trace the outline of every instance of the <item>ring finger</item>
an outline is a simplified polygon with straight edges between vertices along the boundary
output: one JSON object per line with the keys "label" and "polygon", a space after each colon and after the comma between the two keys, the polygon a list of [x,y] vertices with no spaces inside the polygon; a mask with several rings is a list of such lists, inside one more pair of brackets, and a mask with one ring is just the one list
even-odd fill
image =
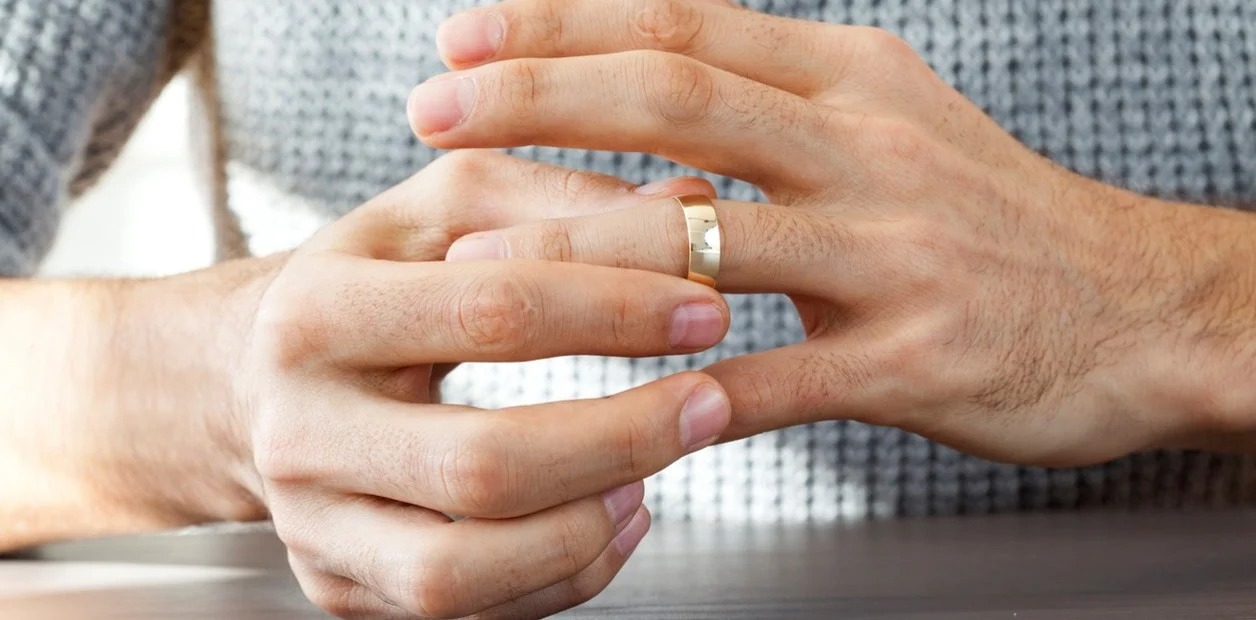
{"label": "ring finger", "polygon": [[[732,293],[785,293],[851,299],[862,296],[877,286],[877,262],[864,259],[869,253],[855,223],[840,224],[830,216],[803,209],[764,204],[714,200],[722,239],[720,269],[717,284],[721,291]],[[543,221],[467,236],[452,245],[446,260],[521,258],[573,262],[653,271],[682,276],[687,274],[689,251],[688,232],[680,206],[674,199],[661,199],[638,208],[588,216]]]}
{"label": "ring finger", "polygon": [[394,187],[354,211],[305,246],[310,250],[324,249],[384,260],[399,261],[439,260],[451,240],[468,233],[549,218],[574,216],[636,206],[652,197],[688,193],[714,196],[714,188],[705,180],[685,176],[640,187],[611,176],[520,159],[490,150],[463,150],[442,157],[414,177]]}

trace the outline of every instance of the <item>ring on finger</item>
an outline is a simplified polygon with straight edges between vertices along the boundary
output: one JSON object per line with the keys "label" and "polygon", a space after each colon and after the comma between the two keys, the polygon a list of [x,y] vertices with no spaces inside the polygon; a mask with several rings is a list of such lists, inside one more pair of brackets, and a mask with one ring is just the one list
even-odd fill
{"label": "ring on finger", "polygon": [[675,198],[681,207],[685,218],[688,234],[688,260],[687,279],[714,288],[719,274],[722,242],[722,235],[714,206],[709,198],[699,195],[688,195]]}

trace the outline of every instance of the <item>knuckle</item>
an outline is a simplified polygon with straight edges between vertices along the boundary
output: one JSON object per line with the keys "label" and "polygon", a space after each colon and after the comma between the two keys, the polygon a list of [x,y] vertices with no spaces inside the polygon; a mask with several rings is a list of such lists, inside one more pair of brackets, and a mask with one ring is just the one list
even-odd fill
{"label": "knuckle", "polygon": [[339,618],[351,617],[359,611],[349,599],[347,589],[322,585],[312,586],[303,584],[302,589],[311,602],[330,615]]}
{"label": "knuckle", "polygon": [[470,516],[489,517],[507,513],[515,504],[515,491],[518,487],[511,478],[507,448],[492,430],[485,429],[469,433],[454,444],[453,448],[446,453],[440,465],[440,475],[445,494],[450,504],[457,512]]}
{"label": "knuckle", "polygon": [[476,349],[489,354],[510,354],[523,350],[532,340],[533,325],[540,314],[539,297],[524,277],[507,277],[499,275],[484,276],[471,280],[464,286],[456,303],[457,324],[470,345]]}
{"label": "knuckle", "polygon": [[478,180],[495,167],[501,165],[501,159],[506,156],[495,151],[480,149],[465,149],[452,152],[442,156],[426,170],[433,170],[439,173],[436,183],[444,187],[459,187],[465,182]]}
{"label": "knuckle", "polygon": [[[618,436],[615,440],[614,452],[618,461],[616,471],[631,472],[632,477],[643,478],[653,473],[655,463],[652,457],[655,451],[654,447],[664,445],[666,434],[662,424],[649,415],[630,415],[625,417]],[[679,449],[679,440],[674,448]]]}
{"label": "knuckle", "polygon": [[535,116],[539,111],[541,99],[544,95],[540,64],[534,59],[519,59],[502,62],[499,84],[498,101],[502,102],[516,115],[526,118]]}
{"label": "knuckle", "polygon": [[[783,402],[802,402],[802,386],[795,383],[795,377],[789,376],[782,380],[782,375],[762,372],[750,367],[740,367],[732,366],[727,373],[727,378],[720,381],[725,385],[734,386],[739,399],[747,403],[746,409],[765,409]],[[801,410],[799,414],[805,414],[810,412]]]}
{"label": "knuckle", "polygon": [[957,381],[964,373],[956,370],[955,365],[947,360],[955,358],[949,353],[942,353],[954,344],[956,329],[947,315],[954,314],[947,310],[931,312],[929,316],[908,320],[901,326],[888,334],[884,341],[872,345],[875,370],[886,386],[885,401],[891,404],[876,413],[878,422],[910,429],[919,432],[928,432],[939,419],[926,413],[929,409],[926,404],[942,397],[948,402],[962,402],[972,395],[967,385]]}
{"label": "knuckle", "polygon": [[[355,209],[349,216],[363,215],[362,221],[369,219],[386,222],[388,230],[395,234],[396,244],[381,244],[373,250],[373,257],[385,260],[430,260],[434,258],[427,249],[433,247],[446,248],[454,239],[452,218],[459,213],[447,208],[451,201],[440,199],[443,188],[435,186],[439,193],[431,192],[389,195],[386,199]],[[425,207],[418,208],[419,203]]]}
{"label": "knuckle", "polygon": [[280,415],[259,416],[253,439],[254,465],[262,479],[271,484],[299,484],[317,477],[316,473],[311,471],[302,446],[307,444],[301,433],[292,431],[291,425],[285,423]]}
{"label": "knuckle", "polygon": [[931,152],[932,140],[919,126],[905,121],[884,119],[875,122],[861,133],[867,149],[879,156],[894,162],[890,168],[896,168],[901,172],[904,165],[916,168],[925,163],[925,159]]}
{"label": "knuckle", "polygon": [[565,17],[572,14],[576,7],[576,2],[572,0],[536,0],[529,3],[530,10],[525,14],[530,38],[538,42],[543,42],[555,49],[567,49],[566,34],[568,30]]}
{"label": "knuckle", "polygon": [[[923,362],[936,345],[935,339],[931,337],[929,331],[922,329],[914,322],[909,322],[908,326],[900,329],[890,338],[887,345],[879,356],[878,367],[883,376],[893,377],[905,380],[924,379],[928,376],[928,364]],[[913,385],[923,385],[914,380]]]}
{"label": "knuckle", "polygon": [[306,520],[289,518],[285,513],[285,509],[274,511],[273,525],[276,535],[287,550],[290,558],[305,557],[318,557],[319,550],[316,536],[311,535],[311,527]]}
{"label": "knuckle", "polygon": [[542,255],[541,259],[562,262],[571,262],[575,253],[572,234],[568,224],[560,220],[548,220],[539,224],[538,239]]}
{"label": "knuckle", "polygon": [[253,342],[267,364],[276,369],[289,370],[303,366],[319,356],[326,349],[328,329],[331,321],[324,300],[324,295],[314,283],[327,281],[324,261],[308,257],[292,259],[263,295],[254,317]]}
{"label": "knuckle", "polygon": [[599,562],[589,569],[564,582],[562,597],[570,606],[577,606],[588,602],[605,590],[614,577],[617,571],[613,566]]}
{"label": "knuckle", "polygon": [[635,302],[627,296],[621,296],[610,301],[610,329],[611,341],[618,349],[625,350],[635,348],[644,342],[649,341],[641,336],[646,332],[642,320],[644,314]]}
{"label": "knuckle", "polygon": [[565,519],[560,524],[562,531],[560,535],[556,561],[565,575],[573,575],[584,569],[596,557],[609,541],[598,535],[597,528],[593,527],[586,519]]}
{"label": "knuckle", "polygon": [[884,234],[886,240],[883,247],[892,248],[891,255],[885,257],[892,268],[895,281],[914,297],[928,296],[932,298],[959,283],[967,280],[961,272],[965,270],[960,251],[945,222],[931,216],[920,214],[886,223],[890,230]]}
{"label": "knuckle", "polygon": [[919,56],[912,46],[901,37],[883,28],[871,27],[860,27],[852,38],[857,41],[864,53],[882,63],[900,61],[914,61],[919,60]]}
{"label": "knuckle", "polygon": [[689,127],[702,123],[712,115],[717,94],[717,88],[713,77],[701,63],[683,56],[659,52],[646,51],[637,53],[641,58],[643,92],[653,113],[666,124],[679,127]]}
{"label": "knuckle", "polygon": [[500,152],[487,149],[463,149],[446,154],[424,169],[422,181],[410,194],[395,202],[396,210],[404,214],[396,219],[411,223],[402,228],[407,243],[418,247],[447,249],[457,238],[479,230],[482,210],[473,207],[491,200],[496,178],[501,178],[501,172],[520,165],[520,161]]}
{"label": "knuckle", "polygon": [[806,357],[795,367],[790,380],[786,382],[797,395],[797,400],[803,413],[810,419],[822,417],[826,409],[846,395],[837,392],[858,393],[871,383],[875,375],[872,362],[865,354],[853,351],[837,352],[817,352]]}
{"label": "knuckle", "polygon": [[683,53],[692,51],[704,27],[704,17],[699,8],[687,0],[654,0],[646,3],[636,14],[633,24],[633,32],[645,47],[676,53]]}
{"label": "knuckle", "polygon": [[606,201],[606,193],[627,189],[627,183],[612,176],[595,173],[583,170],[567,168],[562,170],[558,177],[557,182],[547,187],[547,198],[557,204],[585,201]]}
{"label": "knuckle", "polygon": [[462,597],[456,553],[445,544],[429,541],[421,557],[404,566],[401,578],[403,600],[398,601],[403,608],[424,618],[455,618],[461,616]]}

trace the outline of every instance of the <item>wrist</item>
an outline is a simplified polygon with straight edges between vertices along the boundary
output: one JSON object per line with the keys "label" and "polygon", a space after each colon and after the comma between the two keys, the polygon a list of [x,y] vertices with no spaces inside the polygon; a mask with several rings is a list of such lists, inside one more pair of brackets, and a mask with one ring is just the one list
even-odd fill
{"label": "wrist", "polygon": [[[1194,433],[1221,439],[1223,444],[1233,444],[1232,439],[1256,434],[1256,311],[1256,248],[1250,241],[1256,238],[1256,216],[1227,212],[1213,224],[1222,229],[1207,239],[1211,246],[1203,249],[1195,264],[1195,275],[1189,288],[1193,311],[1185,321],[1187,327],[1177,345],[1177,368],[1167,371],[1181,377],[1175,399]],[[1207,446],[1189,445],[1193,449]],[[1243,445],[1254,445],[1244,439]]]}
{"label": "wrist", "polygon": [[260,486],[253,467],[244,399],[238,394],[235,372],[258,300],[282,258],[230,262],[207,270],[164,279],[131,282],[119,287],[112,301],[111,329],[98,349],[103,368],[96,378],[99,400],[111,402],[110,411],[119,420],[109,441],[121,448],[105,460],[116,482],[108,486],[116,493],[107,503],[131,506],[170,527],[217,521],[248,521],[266,517]]}
{"label": "wrist", "polygon": [[1153,222],[1145,229],[1159,250],[1157,277],[1143,282],[1154,302],[1147,304],[1144,317],[1157,319],[1139,333],[1142,354],[1131,361],[1143,370],[1143,405],[1148,411],[1163,410],[1172,420],[1164,447],[1197,448],[1249,445],[1245,438],[1256,433],[1256,312],[1256,244],[1256,218],[1250,214],[1215,208],[1155,201],[1144,213]]}

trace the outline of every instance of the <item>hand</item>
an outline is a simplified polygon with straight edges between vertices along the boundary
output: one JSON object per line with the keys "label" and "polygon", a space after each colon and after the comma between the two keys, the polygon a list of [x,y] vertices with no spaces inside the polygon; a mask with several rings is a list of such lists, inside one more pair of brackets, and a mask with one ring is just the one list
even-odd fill
{"label": "hand", "polygon": [[[691,352],[715,345],[727,329],[727,307],[715,291],[676,277],[589,265],[519,261],[443,263],[449,241],[467,232],[604,208],[626,208],[649,199],[617,180],[519,161],[494,153],[460,153],[445,158],[328,228],[293,254],[262,296],[238,383],[243,389],[242,411],[260,487],[302,586],[311,598],[331,613],[349,616],[534,617],[559,611],[589,599],[609,582],[649,527],[641,480],[716,439],[730,418],[729,403],[717,383],[697,372],[674,376],[610,398],[585,402],[565,402],[493,412],[435,404],[432,387],[435,365],[466,361],[513,361],[579,353],[638,356]],[[707,183],[686,178],[666,184],[661,191],[712,191]]]}
{"label": "hand", "polygon": [[[725,239],[720,288],[730,292],[783,292],[792,295],[806,330],[806,343],[717,363],[707,370],[729,390],[736,414],[726,439],[806,422],[839,418],[904,428],[985,458],[1044,465],[1081,465],[1146,448],[1180,443],[1204,430],[1250,428],[1250,387],[1255,365],[1251,308],[1252,217],[1147,199],[1081,178],[1027,150],[933,72],[905,43],[884,31],[776,18],[712,2],[637,0],[613,3],[519,0],[456,16],[441,28],[442,54],[457,71],[418,87],[410,100],[411,126],[428,145],[450,148],[530,144],[654,153],[691,166],[757,183],[776,205],[717,203]],[[646,208],[534,224],[465,239],[452,247],[449,258],[544,258],[684,274],[687,245],[678,207],[667,199]],[[1182,372],[1191,360],[1216,362],[1205,372]]]}

